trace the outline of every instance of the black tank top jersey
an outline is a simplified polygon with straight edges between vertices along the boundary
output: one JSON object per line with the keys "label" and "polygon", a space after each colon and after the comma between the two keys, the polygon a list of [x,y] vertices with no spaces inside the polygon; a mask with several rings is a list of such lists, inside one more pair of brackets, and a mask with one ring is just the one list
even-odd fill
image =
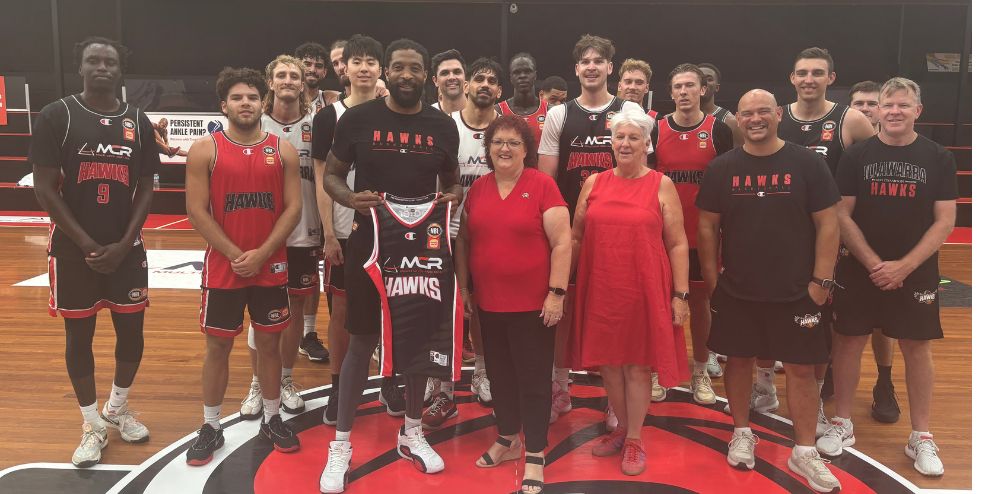
{"label": "black tank top jersey", "polygon": [[782,119],[779,125],[778,134],[781,139],[804,146],[818,153],[826,162],[832,173],[836,177],[836,168],[844,150],[842,131],[846,114],[849,107],[836,102],[834,106],[827,114],[820,118],[812,121],[803,121],[797,119],[792,115],[789,104],[783,107]]}
{"label": "black tank top jersey", "polygon": [[[37,166],[61,168],[60,194],[81,227],[99,246],[121,241],[131,217],[133,197],[139,177],[151,177],[160,163],[151,124],[138,107],[123,102],[119,110],[110,114],[99,113],[86,107],[75,94],[52,103],[43,108],[35,124],[29,154],[29,161]],[[55,256],[83,256],[83,252],[54,222],[50,228],[49,253]],[[141,233],[134,241],[134,245],[141,245]]]}
{"label": "black tank top jersey", "polygon": [[435,204],[436,194],[415,198],[402,198],[384,194],[385,202],[372,209],[375,238],[372,254],[364,266],[380,295],[382,311],[382,376],[390,376],[394,373],[424,375],[449,380],[458,380],[461,362],[456,359],[463,332],[463,306],[457,289],[450,240],[450,204]]}
{"label": "black tank top jersey", "polygon": [[719,106],[717,106],[716,110],[711,115],[721,122],[725,122],[725,120],[731,116],[735,116],[727,109]]}
{"label": "black tank top jersey", "polygon": [[614,168],[616,164],[611,145],[610,121],[615,114],[620,112],[625,101],[615,96],[612,101],[603,111],[595,112],[586,109],[579,105],[578,100],[574,99],[566,103],[566,117],[559,140],[559,158],[557,178],[557,184],[568,205],[572,220],[583,184],[590,175]]}

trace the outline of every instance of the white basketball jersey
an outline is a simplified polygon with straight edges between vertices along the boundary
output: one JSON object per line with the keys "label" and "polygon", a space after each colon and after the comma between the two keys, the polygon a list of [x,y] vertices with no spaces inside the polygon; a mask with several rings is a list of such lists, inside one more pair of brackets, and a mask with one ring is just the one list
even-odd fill
{"label": "white basketball jersey", "polygon": [[[468,126],[462,117],[460,110],[451,114],[456,124],[459,136],[458,161],[460,172],[460,181],[466,194],[474,181],[480,177],[490,172],[486,162],[486,150],[484,146],[484,129],[475,129]],[[456,213],[451,217],[451,237],[456,237],[459,231],[461,214],[464,207],[464,200]]]}
{"label": "white basketball jersey", "polygon": [[[351,234],[355,211],[348,207],[337,203],[335,205],[333,221],[336,238],[341,239],[347,239]],[[343,115],[347,108],[341,99],[333,104],[337,117],[338,122]],[[349,188],[354,191],[355,179],[355,170],[353,162],[346,181]]]}
{"label": "white basketball jersey", "polygon": [[297,247],[314,247],[321,245],[321,223],[316,198],[316,191],[315,174],[310,155],[312,143],[312,114],[307,115],[294,122],[285,124],[275,120],[265,113],[261,118],[261,129],[291,143],[298,153],[301,184],[302,208],[301,219],[286,241],[286,246]]}

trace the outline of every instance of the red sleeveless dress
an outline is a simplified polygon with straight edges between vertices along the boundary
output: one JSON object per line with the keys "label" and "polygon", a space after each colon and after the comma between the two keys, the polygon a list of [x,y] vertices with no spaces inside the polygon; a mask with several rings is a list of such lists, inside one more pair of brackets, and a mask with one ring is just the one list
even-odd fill
{"label": "red sleeveless dress", "polygon": [[637,179],[627,179],[615,176],[612,169],[599,174],[588,198],[584,236],[578,261],[575,309],[568,356],[573,369],[591,369],[602,365],[617,366],[628,364],[652,366],[664,387],[674,386],[690,378],[683,327],[673,327],[671,310],[672,280],[671,269],[662,237],[663,222],[658,193],[663,174],[654,170]]}

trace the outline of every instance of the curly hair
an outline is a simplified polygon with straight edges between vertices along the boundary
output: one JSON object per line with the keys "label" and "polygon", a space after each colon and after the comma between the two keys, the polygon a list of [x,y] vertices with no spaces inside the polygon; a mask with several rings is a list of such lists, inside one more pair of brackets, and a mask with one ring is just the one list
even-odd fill
{"label": "curly hair", "polygon": [[[279,64],[283,64],[295,67],[299,70],[300,78],[304,78],[305,70],[305,66],[302,60],[283,53],[277,57],[266,66],[265,77],[269,84],[273,79],[275,69]],[[269,88],[263,100],[263,111],[269,114],[272,112],[275,98],[274,92]],[[309,102],[306,101],[306,94],[304,86],[299,95],[299,108],[301,116],[309,113]]]}
{"label": "curly hair", "polygon": [[263,74],[257,70],[244,67],[240,68],[235,68],[227,66],[219,73],[216,84],[216,91],[220,101],[224,101],[228,98],[228,94],[232,87],[238,84],[243,83],[253,88],[257,89],[260,95],[265,95],[268,89]]}
{"label": "curly hair", "polygon": [[533,131],[521,116],[515,115],[504,115],[495,119],[484,132],[483,144],[486,149],[486,159],[487,165],[490,170],[494,170],[494,166],[490,150],[491,143],[496,132],[500,130],[513,130],[518,133],[526,150],[526,154],[524,160],[524,166],[528,168],[537,168],[538,154]]}
{"label": "curly hair", "polygon": [[303,60],[306,58],[311,58],[323,62],[325,68],[329,68],[331,63],[329,59],[329,51],[321,44],[314,42],[306,42],[297,47],[294,52],[294,57]]}
{"label": "curly hair", "polygon": [[119,42],[108,38],[97,36],[89,36],[80,42],[76,43],[73,50],[76,67],[78,70],[82,64],[83,53],[86,48],[94,44],[110,46],[115,50],[118,56],[120,65],[123,73],[127,65],[127,61],[131,51],[125,46]]}

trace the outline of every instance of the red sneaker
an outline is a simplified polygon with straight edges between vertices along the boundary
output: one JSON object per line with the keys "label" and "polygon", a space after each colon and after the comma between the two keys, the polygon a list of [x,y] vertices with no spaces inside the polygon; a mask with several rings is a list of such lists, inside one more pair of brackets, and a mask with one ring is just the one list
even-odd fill
{"label": "red sneaker", "polygon": [[646,454],[642,446],[641,440],[637,439],[625,439],[623,447],[623,453],[621,469],[624,474],[633,476],[643,473],[646,468]]}
{"label": "red sneaker", "polygon": [[626,431],[622,427],[613,432],[600,438],[597,444],[593,445],[592,452],[593,456],[603,457],[612,456],[618,453],[623,447],[626,436]]}
{"label": "red sneaker", "polygon": [[458,415],[458,411],[455,403],[443,392],[437,395],[429,408],[424,413],[422,419],[422,424],[425,429],[434,430],[441,428],[447,420]]}

